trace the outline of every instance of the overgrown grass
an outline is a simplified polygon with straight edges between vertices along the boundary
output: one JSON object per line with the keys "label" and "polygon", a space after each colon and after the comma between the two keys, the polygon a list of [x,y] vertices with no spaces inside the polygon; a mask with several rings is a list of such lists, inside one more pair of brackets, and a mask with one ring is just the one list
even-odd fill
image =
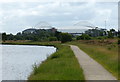
{"label": "overgrown grass", "polygon": [[60,43],[54,43],[50,42],[52,43],[45,42],[39,43],[41,42],[30,42],[18,43],[20,42],[16,43],[15,42],[13,43],[5,43],[7,44],[26,45],[26,44],[29,45],[43,45],[52,46],[50,45],[57,47],[57,52],[48,57],[47,60],[46,60],[40,64],[41,65],[37,67],[36,64],[33,68],[34,70],[33,72],[29,77],[28,79],[31,80],[84,80],[84,78],[83,71],[79,65],[79,64],[75,56],[69,46],[65,45],[61,45]]}
{"label": "overgrown grass", "polygon": [[120,77],[118,77],[118,47],[116,43],[114,43],[100,46],[102,45],[98,44],[97,45],[93,43],[94,44],[84,43],[84,40],[83,42],[77,41],[73,41],[75,42],[71,42],[68,44],[72,44],[76,45],[90,56],[97,61],[102,65],[110,72],[115,76],[120,79]]}
{"label": "overgrown grass", "polygon": [[58,44],[59,45],[55,45],[58,49],[58,51],[57,52],[53,54],[37,68],[37,72],[32,74],[28,79],[31,80],[84,80],[83,72],[79,65],[79,64],[77,60],[74,55],[69,46],[62,45]]}

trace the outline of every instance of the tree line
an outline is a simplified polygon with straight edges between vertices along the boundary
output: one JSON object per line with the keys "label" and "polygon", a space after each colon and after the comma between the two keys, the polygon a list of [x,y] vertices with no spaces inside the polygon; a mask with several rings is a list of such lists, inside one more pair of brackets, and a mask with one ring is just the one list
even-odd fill
{"label": "tree line", "polygon": [[20,32],[15,35],[11,34],[1,33],[0,34],[2,37],[2,41],[5,42],[7,40],[14,40],[14,41],[19,40],[23,40],[38,41],[42,41],[40,42],[45,41],[61,41],[63,43],[68,41],[72,41],[72,35],[68,33],[64,33],[57,31],[55,33],[46,31],[47,30],[37,30],[36,32],[30,33],[20,33]]}
{"label": "tree line", "polygon": [[[20,32],[15,35],[12,34],[0,33],[1,37],[2,36],[1,40],[5,42],[7,40],[15,40],[13,41],[19,40],[23,40],[38,41],[42,41],[40,42],[45,41],[61,41],[63,43],[68,41],[77,40],[84,40],[99,39],[114,38],[114,36],[117,34],[113,33],[116,31],[114,29],[110,29],[110,31],[108,31],[108,35],[106,36],[100,35],[102,36],[95,37],[91,37],[90,35],[83,33],[83,34],[78,36],[74,36],[68,33],[64,33],[57,31],[54,33],[50,31],[42,30],[36,30],[35,32],[31,33],[20,33]],[[120,39],[120,33],[119,30],[117,35]]]}

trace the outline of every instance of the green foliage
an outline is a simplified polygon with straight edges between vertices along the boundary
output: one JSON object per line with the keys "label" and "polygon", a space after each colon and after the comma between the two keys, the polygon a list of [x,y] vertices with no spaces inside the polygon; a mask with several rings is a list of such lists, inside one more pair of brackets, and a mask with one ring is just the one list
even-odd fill
{"label": "green foliage", "polygon": [[49,41],[57,41],[57,38],[55,37],[49,37]]}
{"label": "green foliage", "polygon": [[38,67],[36,63],[33,65],[33,70],[35,72],[33,72],[35,76],[38,72]]}
{"label": "green foliage", "polygon": [[5,42],[7,40],[7,36],[6,33],[2,33],[2,40]]}
{"label": "green foliage", "polygon": [[118,36],[117,35],[115,31],[115,29],[110,29],[110,31],[108,31],[108,38],[114,38],[114,36]]}
{"label": "green foliage", "polygon": [[82,39],[81,36],[77,36],[76,39],[77,40],[81,40]]}
{"label": "green foliage", "polygon": [[102,40],[102,37],[97,37],[97,39]]}
{"label": "green foliage", "polygon": [[100,32],[100,36],[103,36],[103,33],[105,32]]}
{"label": "green foliage", "polygon": [[120,40],[120,31],[118,29],[118,37]]}
{"label": "green foliage", "polygon": [[110,29],[110,32],[115,32],[115,29]]}
{"label": "green foliage", "polygon": [[110,44],[108,45],[107,46],[108,50],[111,50],[116,48],[118,46],[115,44]]}
{"label": "green foliage", "polygon": [[2,41],[2,33],[0,33],[0,41]]}
{"label": "green foliage", "polygon": [[3,41],[8,40],[25,40],[38,41],[49,41],[49,37],[53,37],[55,38],[50,38],[50,40],[56,41],[57,39],[56,40],[55,36],[56,38],[55,33],[51,32],[53,31],[42,29],[38,29],[40,30],[35,30],[37,31],[30,33],[32,32],[28,33],[23,33],[25,32],[21,33],[20,32],[15,35],[9,34],[6,35],[6,33],[2,33],[3,39]]}
{"label": "green foliage", "polygon": [[100,37],[96,37],[96,39],[103,40],[108,38],[105,36],[98,36]]}
{"label": "green foliage", "polygon": [[62,33],[60,34],[61,42],[64,43],[70,41],[72,41],[72,36],[68,33]]}
{"label": "green foliage", "polygon": [[55,37],[57,37],[57,40],[60,41],[61,39],[61,32],[56,31],[55,33]]}
{"label": "green foliage", "polygon": [[77,37],[76,39],[79,40],[90,40],[92,38],[90,36],[86,34],[82,34],[82,35]]}
{"label": "green foliage", "polygon": [[33,37],[35,38],[30,39],[30,37],[26,37],[27,39],[35,41],[38,41],[39,38],[36,36]]}
{"label": "green foliage", "polygon": [[7,35],[7,40],[14,40],[14,35],[10,34]]}
{"label": "green foliage", "polygon": [[55,45],[54,43],[54,45],[58,48],[57,52],[48,57],[48,59],[46,61],[42,62],[42,64],[37,68],[36,73],[35,75],[34,73],[27,79],[32,80],[84,80],[84,77],[83,72],[77,60],[69,46],[58,44]]}
{"label": "green foliage", "polygon": [[118,46],[120,44],[120,40],[118,40]]}
{"label": "green foliage", "polygon": [[114,36],[112,32],[110,31],[108,31],[108,38],[113,38]]}
{"label": "green foliage", "polygon": [[120,38],[120,34],[119,33],[118,38]]}
{"label": "green foliage", "polygon": [[60,56],[60,54],[53,54],[50,58],[53,59],[61,57]]}

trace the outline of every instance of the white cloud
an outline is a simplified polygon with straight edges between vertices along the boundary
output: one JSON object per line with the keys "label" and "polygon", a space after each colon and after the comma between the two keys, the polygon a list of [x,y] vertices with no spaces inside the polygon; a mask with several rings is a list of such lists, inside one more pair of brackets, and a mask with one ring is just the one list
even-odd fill
{"label": "white cloud", "polygon": [[[113,23],[114,27],[115,26],[117,18],[116,14],[115,14],[117,11],[116,7],[117,3],[113,4],[106,3],[102,4],[100,3],[96,3],[96,0],[91,1],[93,2],[87,3],[74,3],[74,6],[73,3],[65,2],[57,2],[43,3],[34,2],[30,3],[26,2],[17,3],[19,2],[9,3],[1,3],[0,5],[2,5],[2,9],[0,9],[0,17],[2,17],[2,24],[4,24],[3,29],[3,30],[12,31],[14,30],[12,29],[7,30],[9,29],[7,28],[15,28],[14,31],[22,31],[21,28],[26,28],[26,26],[33,26],[40,21],[46,21],[51,22],[53,26],[58,26],[58,27],[74,25],[73,24],[81,20],[86,20],[91,22],[97,26],[103,26],[104,24],[104,20],[105,20],[109,21],[111,24],[110,23],[111,27]],[[113,22],[110,22],[111,20]]]}
{"label": "white cloud", "polygon": [[11,2],[52,2],[56,1],[65,2],[118,2],[120,0],[0,0],[0,2],[6,3]]}
{"label": "white cloud", "polygon": [[103,21],[107,20],[106,21],[110,20],[111,12],[113,12],[109,9],[99,9],[97,10],[96,11],[96,15],[94,19],[95,20],[99,19],[98,20],[99,22]]}

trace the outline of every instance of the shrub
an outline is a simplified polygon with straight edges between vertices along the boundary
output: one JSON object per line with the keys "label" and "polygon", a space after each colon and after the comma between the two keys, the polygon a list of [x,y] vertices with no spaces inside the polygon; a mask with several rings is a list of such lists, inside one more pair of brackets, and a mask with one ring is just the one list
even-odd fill
{"label": "shrub", "polygon": [[120,44],[120,40],[118,40],[118,44]]}
{"label": "shrub", "polygon": [[102,40],[102,37],[97,37],[97,39]]}
{"label": "shrub", "polygon": [[59,58],[60,56],[60,54],[54,54],[49,58],[52,59]]}
{"label": "shrub", "polygon": [[77,37],[76,39],[79,40],[90,40],[92,38],[90,36],[86,34],[82,34],[82,35]]}
{"label": "shrub", "polygon": [[62,33],[60,34],[61,40],[61,42],[64,43],[70,41],[72,41],[72,36],[68,33]]}
{"label": "shrub", "polygon": [[7,40],[7,36],[6,33],[2,33],[2,41],[6,42],[5,41]]}
{"label": "shrub", "polygon": [[97,37],[97,39],[102,40],[107,39],[107,36],[101,36]]}
{"label": "shrub", "polygon": [[114,36],[112,32],[108,31],[108,38],[114,38]]}
{"label": "shrub", "polygon": [[76,40],[80,40],[81,38],[81,36],[77,36],[76,39]]}
{"label": "shrub", "polygon": [[49,41],[57,41],[57,38],[55,37],[49,37]]}

